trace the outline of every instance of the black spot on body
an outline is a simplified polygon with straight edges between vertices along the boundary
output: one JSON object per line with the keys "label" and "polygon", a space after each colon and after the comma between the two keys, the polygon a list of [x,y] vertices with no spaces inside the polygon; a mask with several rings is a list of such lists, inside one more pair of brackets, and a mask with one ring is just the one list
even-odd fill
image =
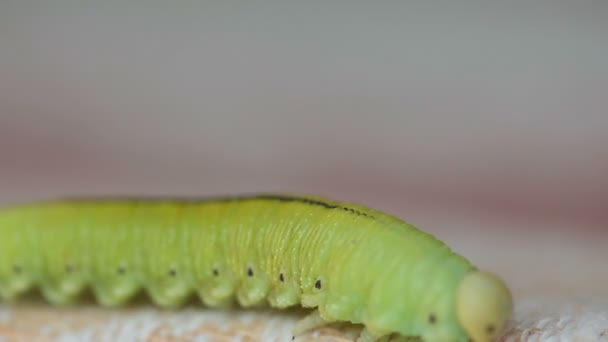
{"label": "black spot on body", "polygon": [[315,288],[320,289],[322,288],[322,284],[320,279],[316,281],[315,284]]}
{"label": "black spot on body", "polygon": [[124,266],[120,266],[119,268],[118,266],[117,273],[120,275],[122,275],[126,274],[127,271],[125,267]]}
{"label": "black spot on body", "polygon": [[487,334],[491,335],[492,334],[494,333],[495,329],[494,325],[491,325],[491,324],[487,326],[486,329]]}
{"label": "black spot on body", "polygon": [[283,282],[285,281],[284,276],[284,274],[282,273],[280,273],[279,278],[280,281]]}
{"label": "black spot on body", "polygon": [[216,268],[214,268],[213,271],[213,275],[217,277],[218,275],[219,277],[219,270]]}
{"label": "black spot on body", "polygon": [[253,277],[254,276],[254,272],[252,268],[250,267],[249,266],[247,270],[247,274],[249,277]]}
{"label": "black spot on body", "polygon": [[436,316],[434,315],[436,314],[430,314],[428,318],[429,323],[431,324],[435,324],[437,320]]}
{"label": "black spot on body", "polygon": [[173,277],[177,276],[177,270],[175,268],[171,268],[168,273],[169,275],[169,276]]}

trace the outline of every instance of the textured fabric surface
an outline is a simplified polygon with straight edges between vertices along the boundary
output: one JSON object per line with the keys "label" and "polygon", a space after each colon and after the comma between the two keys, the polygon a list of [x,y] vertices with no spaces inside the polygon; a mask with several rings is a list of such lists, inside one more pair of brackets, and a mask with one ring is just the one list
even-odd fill
{"label": "textured fabric surface", "polygon": [[591,299],[574,299],[566,300],[558,298],[529,298],[519,301],[513,320],[504,337],[504,341],[608,341],[608,301],[606,297]]}
{"label": "textured fabric surface", "polygon": [[[149,307],[141,307],[116,311],[101,309],[93,306],[74,309],[56,309],[38,303],[0,308],[0,335],[3,341],[194,341],[290,341],[291,329],[302,313],[296,312],[243,311],[221,312],[191,308],[176,312],[165,312]],[[527,298],[519,301],[514,317],[502,341],[608,341],[608,302],[607,298],[568,300],[553,298]],[[300,337],[297,341],[351,341],[356,335],[358,327],[337,325]]]}

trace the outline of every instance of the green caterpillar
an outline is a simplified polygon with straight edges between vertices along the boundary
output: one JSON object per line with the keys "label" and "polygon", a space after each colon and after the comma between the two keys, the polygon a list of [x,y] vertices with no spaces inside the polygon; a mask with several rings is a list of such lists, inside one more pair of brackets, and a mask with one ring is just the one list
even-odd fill
{"label": "green caterpillar", "polygon": [[86,287],[90,287],[101,305],[113,307],[123,304],[144,288],[156,304],[162,307],[177,307],[195,293],[210,307],[226,306],[235,301],[244,308],[268,303],[271,307],[284,308],[296,305],[315,309],[295,326],[294,336],[330,323],[341,321],[365,325],[358,342],[375,341],[393,334],[419,337],[426,341],[492,341],[499,336],[512,312],[512,297],[504,283],[494,275],[480,271],[437,239],[394,217],[359,205],[342,203],[311,196],[283,195],[251,195],[240,197],[197,200],[141,199],[94,199],[68,200],[16,206],[0,211],[0,299],[11,300],[28,289],[37,288],[48,301],[55,304],[72,303]]}

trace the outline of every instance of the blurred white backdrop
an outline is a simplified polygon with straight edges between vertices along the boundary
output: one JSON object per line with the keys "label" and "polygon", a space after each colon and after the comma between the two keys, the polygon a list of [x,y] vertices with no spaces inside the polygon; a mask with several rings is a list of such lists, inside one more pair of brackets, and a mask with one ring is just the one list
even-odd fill
{"label": "blurred white backdrop", "polygon": [[506,215],[535,215],[545,221],[586,222],[603,225],[608,220],[608,91],[608,7],[604,1],[560,2],[554,1],[498,3],[334,2],[179,2],[145,6],[131,2],[95,2],[3,1],[0,7],[0,201],[7,202],[78,194],[136,194],[207,195],[259,191],[304,192],[361,202],[402,213],[419,206],[435,211],[457,210]]}

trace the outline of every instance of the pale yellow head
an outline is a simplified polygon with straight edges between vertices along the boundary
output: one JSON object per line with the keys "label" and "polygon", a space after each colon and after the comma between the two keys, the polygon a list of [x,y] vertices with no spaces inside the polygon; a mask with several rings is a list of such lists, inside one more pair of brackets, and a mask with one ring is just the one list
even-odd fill
{"label": "pale yellow head", "polygon": [[512,313],[513,309],[513,304],[512,295],[502,280],[495,275],[477,270],[466,275],[461,282],[458,289],[457,302],[457,315],[460,323],[474,342],[487,342],[494,341],[500,335]]}

